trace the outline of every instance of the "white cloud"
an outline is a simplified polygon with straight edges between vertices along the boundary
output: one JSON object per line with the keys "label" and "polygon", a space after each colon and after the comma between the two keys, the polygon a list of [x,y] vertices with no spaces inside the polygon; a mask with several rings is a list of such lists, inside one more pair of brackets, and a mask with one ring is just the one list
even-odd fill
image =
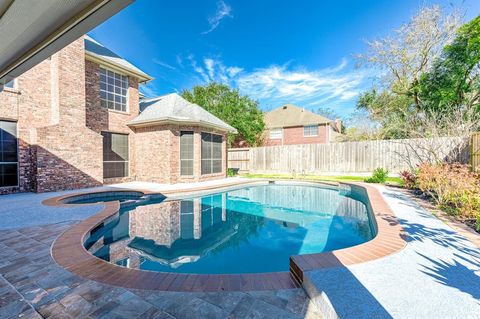
{"label": "white cloud", "polygon": [[217,10],[215,14],[215,15],[209,17],[208,20],[210,27],[207,31],[202,32],[202,34],[207,34],[211,32],[217,28],[222,20],[226,17],[232,17],[231,12],[231,7],[222,0],[221,0],[217,2]]}
{"label": "white cloud", "polygon": [[175,70],[175,67],[172,66],[158,59],[154,58],[151,60],[156,64],[171,70]]}
{"label": "white cloud", "polygon": [[292,102],[303,102],[313,105],[317,105],[334,100],[346,101],[354,99],[362,91],[362,86],[368,76],[365,72],[359,70],[351,71],[346,71],[345,69],[348,63],[345,59],[336,67],[317,70],[293,69],[286,66],[272,66],[265,68],[260,68],[239,77],[236,82],[240,90],[249,94],[259,99],[265,99],[281,101],[281,103]]}
{"label": "white cloud", "polygon": [[211,58],[203,58],[203,64],[198,64],[192,56],[190,56],[194,72],[200,76],[202,82],[207,83],[213,81],[225,83],[238,88],[242,93],[247,94],[253,98],[267,103],[271,106],[280,105],[284,103],[296,103],[302,106],[309,107],[327,106],[332,107],[350,102],[351,105],[354,100],[366,87],[372,74],[367,70],[352,70],[348,68],[349,63],[347,59],[342,59],[338,65],[332,67],[315,70],[310,70],[303,68],[294,68],[290,62],[283,65],[274,65],[249,71],[237,66],[225,66],[222,61]]}
{"label": "white cloud", "polygon": [[141,93],[142,93],[147,97],[153,97],[158,96],[157,88],[156,87],[152,82],[148,82],[147,84],[141,84],[139,88]]}

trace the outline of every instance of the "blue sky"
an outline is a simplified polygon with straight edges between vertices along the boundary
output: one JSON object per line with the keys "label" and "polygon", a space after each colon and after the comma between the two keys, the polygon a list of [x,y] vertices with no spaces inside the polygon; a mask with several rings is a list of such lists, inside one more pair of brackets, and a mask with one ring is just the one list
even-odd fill
{"label": "blue sky", "polygon": [[236,0],[174,0],[169,1],[137,0],[131,5],[89,33],[94,38],[154,77],[154,81],[143,87],[142,91],[148,96],[152,96],[181,91],[213,80],[227,83],[258,101],[262,110],[269,110],[286,103],[292,103],[314,110],[320,107],[331,108],[341,115],[346,116],[354,110],[358,94],[371,86],[375,70],[355,68],[353,54],[365,51],[365,40],[383,36],[407,21],[422,5],[439,4],[447,10],[451,10],[451,4],[465,12],[465,19],[469,20],[480,13],[480,0],[441,0],[437,1],[415,0],[321,0],[302,1],[260,0],[256,1]]}

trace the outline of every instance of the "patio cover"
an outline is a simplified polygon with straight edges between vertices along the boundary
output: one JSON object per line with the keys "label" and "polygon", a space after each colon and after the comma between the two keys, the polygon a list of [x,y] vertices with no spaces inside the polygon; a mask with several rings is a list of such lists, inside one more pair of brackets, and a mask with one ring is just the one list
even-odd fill
{"label": "patio cover", "polygon": [[134,0],[0,0],[0,92],[3,88],[3,85],[18,76],[80,37],[130,4]]}

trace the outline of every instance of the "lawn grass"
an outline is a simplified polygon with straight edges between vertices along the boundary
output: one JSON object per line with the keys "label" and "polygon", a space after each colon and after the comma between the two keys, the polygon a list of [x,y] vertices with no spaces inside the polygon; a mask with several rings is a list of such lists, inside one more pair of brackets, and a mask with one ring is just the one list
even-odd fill
{"label": "lawn grass", "polygon": [[[319,181],[342,182],[360,182],[365,180],[366,176],[354,176],[340,175],[336,176],[322,175],[297,175],[294,179],[299,179]],[[294,177],[290,174],[255,174],[249,173],[240,175],[241,177],[254,178],[281,179],[293,179]],[[402,180],[398,177],[387,177],[387,183],[397,185],[402,185]]]}

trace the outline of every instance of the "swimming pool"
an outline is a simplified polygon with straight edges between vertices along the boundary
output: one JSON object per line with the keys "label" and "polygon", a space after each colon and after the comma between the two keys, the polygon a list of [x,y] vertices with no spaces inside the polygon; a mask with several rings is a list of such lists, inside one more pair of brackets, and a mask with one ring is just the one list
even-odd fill
{"label": "swimming pool", "polygon": [[174,199],[142,201],[135,205],[124,205],[117,216],[91,232],[84,244],[88,251],[99,258],[124,267],[163,272],[209,274],[253,273],[289,271],[289,256],[324,252],[354,246],[370,240],[376,235],[375,225],[372,221],[368,200],[365,194],[327,185],[303,184],[270,184],[243,187],[209,194],[197,195]]}

